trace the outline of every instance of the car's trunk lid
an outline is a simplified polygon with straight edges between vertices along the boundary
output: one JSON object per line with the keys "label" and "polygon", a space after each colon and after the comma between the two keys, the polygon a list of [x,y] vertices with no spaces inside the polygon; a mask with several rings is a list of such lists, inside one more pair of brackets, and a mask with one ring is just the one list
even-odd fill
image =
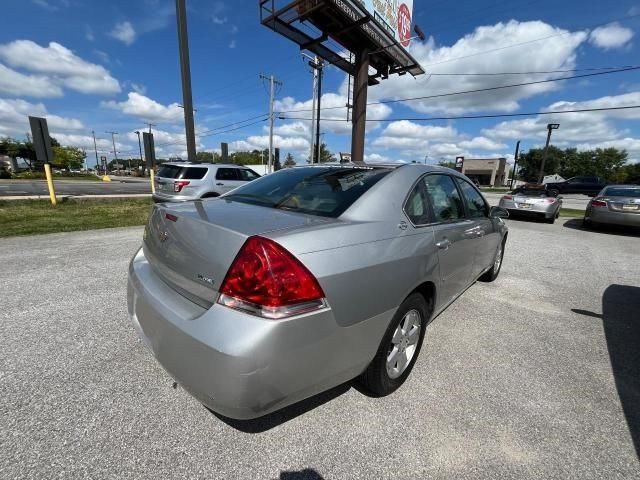
{"label": "car's trunk lid", "polygon": [[330,223],[336,220],[229,201],[222,198],[211,200],[156,205],[151,213],[145,233],[144,253],[154,270],[167,284],[186,297],[204,307],[209,308],[216,299],[221,284],[232,262],[248,237],[274,231]]}
{"label": "car's trunk lid", "polygon": [[602,200],[607,202],[610,210],[618,212],[633,213],[640,214],[640,198],[634,197],[624,197],[612,196],[603,198]]}

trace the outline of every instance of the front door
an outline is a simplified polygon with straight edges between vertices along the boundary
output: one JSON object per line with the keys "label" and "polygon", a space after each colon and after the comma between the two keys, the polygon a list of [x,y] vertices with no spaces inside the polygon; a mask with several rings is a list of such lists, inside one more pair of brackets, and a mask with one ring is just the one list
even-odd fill
{"label": "front door", "polygon": [[472,269],[475,252],[475,242],[474,223],[466,218],[463,201],[452,177],[445,174],[431,174],[424,177],[424,182],[428,199],[431,209],[435,245],[438,253],[440,276],[440,291],[443,304],[447,304],[466,289],[471,281]]}
{"label": "front door", "polygon": [[240,176],[239,169],[231,167],[219,167],[216,172],[215,184],[216,188],[216,192],[220,194],[228,192],[245,183],[244,181],[241,181]]}
{"label": "front door", "polygon": [[471,236],[474,240],[475,253],[474,262],[472,269],[472,279],[475,279],[483,273],[493,263],[500,238],[500,234],[494,225],[494,221],[489,218],[489,207],[481,193],[469,182],[461,178],[455,178],[463,195],[466,209],[466,216],[473,224],[470,230]]}

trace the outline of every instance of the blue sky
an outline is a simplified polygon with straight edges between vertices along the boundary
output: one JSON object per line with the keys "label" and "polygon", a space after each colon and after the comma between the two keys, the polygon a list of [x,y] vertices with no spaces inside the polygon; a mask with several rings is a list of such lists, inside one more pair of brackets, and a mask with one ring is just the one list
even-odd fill
{"label": "blue sky", "polygon": [[[151,0],[102,2],[74,0],[4,0],[4,24],[0,32],[0,134],[22,138],[28,129],[26,115],[47,115],[51,132],[65,144],[91,148],[91,130],[99,137],[99,151],[110,156],[110,138],[104,131],[119,131],[117,151],[135,156],[137,141],[134,131],[152,121],[160,156],[184,155],[180,78],[173,1]],[[437,74],[531,72],[624,66],[638,63],[639,1],[619,0],[614,2],[533,0],[460,0],[454,3],[446,0],[414,0],[414,22],[421,26],[428,38],[425,42],[413,41],[409,49],[428,73],[416,79],[407,76],[392,78],[369,90],[369,101],[385,101],[567,76],[561,73],[533,73],[525,75],[444,76]],[[417,117],[515,113],[640,104],[640,70],[621,73],[420,101],[370,106],[368,118],[384,120],[368,124],[366,155],[368,160],[428,161],[449,160],[460,154],[468,157],[511,156],[517,139],[521,139],[525,150],[542,144],[550,120],[561,124],[553,143],[582,149],[611,146],[627,149],[633,161],[640,160],[640,110],[564,114],[556,116],[426,122],[391,120]],[[296,46],[260,24],[257,0],[187,0],[194,99],[198,132],[204,132],[268,112],[268,93],[258,74],[273,74],[284,83],[277,94],[277,110],[303,110],[311,104],[311,75]],[[276,121],[276,145],[303,162],[309,151],[309,112],[289,113],[303,120]],[[198,149],[217,150],[221,141],[228,141],[232,149],[264,148],[267,144],[266,121],[224,134],[198,137]],[[346,101],[346,75],[334,68],[327,68],[322,104],[340,108]],[[324,140],[334,152],[350,150],[349,123],[325,121],[322,126]],[[345,109],[330,109],[322,114],[328,118],[345,118]]]}

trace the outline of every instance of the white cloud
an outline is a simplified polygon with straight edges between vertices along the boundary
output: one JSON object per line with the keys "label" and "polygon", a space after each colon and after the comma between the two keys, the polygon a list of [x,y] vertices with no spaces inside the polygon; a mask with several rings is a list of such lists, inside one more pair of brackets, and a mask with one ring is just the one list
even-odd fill
{"label": "white cloud", "polygon": [[[347,111],[346,107],[347,99],[346,95],[331,93],[322,94],[321,104],[322,110],[321,118],[328,121],[321,121],[321,131],[339,134],[351,134],[351,123],[346,121],[347,117]],[[290,117],[296,118],[297,117],[308,119],[304,121],[309,126],[312,115],[312,99],[300,102],[291,97],[286,97],[275,102],[274,107],[276,114],[281,111],[295,110],[297,112],[285,113],[282,114],[285,118]],[[367,109],[367,115],[369,119],[385,119],[392,113],[392,109],[386,105],[382,104],[376,105],[369,105]],[[367,130],[374,130],[380,126],[380,122],[367,122]],[[337,121],[329,121],[333,119]]]}
{"label": "white cloud", "polygon": [[[610,141],[625,135],[626,132],[617,130],[611,120],[622,119],[640,119],[640,109],[612,111],[572,113],[541,116],[518,120],[501,122],[491,128],[482,131],[486,137],[502,140],[534,139],[541,143],[546,137],[548,123],[560,123],[560,129],[553,133],[555,143],[564,142],[568,144],[578,142]],[[615,96],[607,96],[591,100],[576,102],[559,101],[552,104],[542,110],[569,110],[595,108],[607,108],[640,104],[640,92],[632,92]]]}
{"label": "white cloud", "polygon": [[228,22],[228,18],[225,16],[226,17],[222,17],[215,15],[213,15],[212,18],[212,22],[217,25],[222,25],[227,23]]}
{"label": "white cloud", "polygon": [[[89,135],[62,133],[58,131],[51,131],[51,136],[55,138],[64,146],[70,146],[84,149],[87,151],[89,164],[92,163],[92,155],[94,151],[93,137]],[[97,137],[96,142],[97,150],[99,155],[112,155],[113,148],[111,138],[103,138]],[[118,141],[116,136],[116,148],[118,152],[133,149],[132,145],[122,143]],[[95,164],[95,156],[93,156],[93,160]]]}
{"label": "white cloud", "polygon": [[[274,133],[281,136],[310,137],[310,130],[308,124],[301,122],[291,122],[293,123],[288,123],[274,127]],[[263,127],[266,133],[269,129],[268,125]]]}
{"label": "white cloud", "polygon": [[65,131],[70,130],[80,130],[85,128],[83,124],[80,120],[49,114],[44,104],[40,103],[35,104],[21,99],[4,99],[0,98],[0,136],[9,135],[23,135],[30,130],[28,119],[29,115],[33,116],[46,117],[50,131],[59,130]]}
{"label": "white cloud", "polygon": [[136,39],[136,32],[132,24],[128,21],[124,21],[117,23],[109,34],[111,37],[116,39],[122,42],[128,46],[134,43]]}
{"label": "white cloud", "polygon": [[590,34],[589,41],[594,45],[605,50],[620,48],[624,47],[630,42],[634,35],[633,30],[622,26],[619,23],[615,22],[610,24],[596,28]]}
{"label": "white cloud", "polygon": [[20,73],[0,64],[0,92],[14,96],[47,97],[58,97],[62,96],[62,89],[46,76],[32,75],[27,75]]}
{"label": "white cloud", "polygon": [[393,161],[390,157],[376,153],[372,153],[370,154],[365,154],[364,156],[365,162],[372,163],[391,163],[396,161],[394,159]]}
{"label": "white cloud", "polygon": [[237,44],[236,40],[234,39],[232,40],[231,40],[229,44],[229,48],[232,49],[236,48]]}
{"label": "white cloud", "polygon": [[62,45],[52,41],[47,47],[43,47],[29,40],[17,40],[6,44],[0,44],[0,58],[10,65],[15,68],[21,68],[34,72],[49,76],[51,81],[70,89],[89,94],[111,94],[120,92],[119,82],[102,66],[88,62],[75,55],[72,51]]}
{"label": "white cloud", "polygon": [[122,102],[110,101],[102,102],[102,106],[120,111],[125,114],[130,115],[145,121],[152,121],[174,123],[181,121],[184,117],[183,111],[177,102],[165,106],[137,92],[129,92],[127,100]]}
{"label": "white cloud", "polygon": [[[279,135],[274,135],[273,139],[275,147],[285,151],[292,151],[300,154],[301,153],[308,152],[310,148],[310,143],[307,139],[296,137],[283,137]],[[229,144],[229,148],[234,151],[257,150],[268,148],[269,144],[269,137],[265,135],[263,136],[250,136],[245,140],[234,141]]]}
{"label": "white cloud", "polygon": [[629,153],[629,158],[632,162],[636,162],[640,161],[640,138],[625,137],[619,139],[596,142],[586,142],[575,145],[578,150],[593,150],[597,148],[616,148],[620,150],[625,150]]}
{"label": "white cloud", "polygon": [[85,28],[85,37],[88,41],[92,42],[95,41],[95,36],[92,28],[88,25],[86,25]]}
{"label": "white cloud", "polygon": [[491,151],[500,150],[508,147],[503,143],[499,143],[482,136],[478,136],[470,140],[461,141],[459,144],[460,147],[468,149],[474,149],[486,151]]}
{"label": "white cloud", "polygon": [[[513,76],[430,76],[429,73],[487,73],[566,69],[575,68],[577,49],[587,38],[586,32],[571,32],[557,28],[540,21],[522,22],[514,21],[479,27],[450,46],[434,46],[434,41],[413,43],[409,50],[425,69],[428,74],[414,78],[409,75],[393,76],[369,90],[370,100],[409,98],[485,88],[503,84],[519,83]],[[407,106],[419,112],[432,113],[460,114],[478,111],[502,111],[509,112],[517,110],[522,100],[560,88],[559,83],[548,83],[461,95],[457,95],[407,102]],[[539,80],[553,78],[554,74],[536,75]],[[531,44],[534,39],[551,37]]]}

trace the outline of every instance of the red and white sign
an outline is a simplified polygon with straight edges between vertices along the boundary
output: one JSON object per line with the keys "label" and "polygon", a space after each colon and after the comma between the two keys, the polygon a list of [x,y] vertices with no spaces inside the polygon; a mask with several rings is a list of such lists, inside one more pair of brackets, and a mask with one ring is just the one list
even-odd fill
{"label": "red and white sign", "polygon": [[398,24],[398,31],[397,29],[398,39],[402,45],[402,46],[407,47],[409,46],[411,35],[411,14],[408,6],[404,2],[399,7],[397,16]]}

